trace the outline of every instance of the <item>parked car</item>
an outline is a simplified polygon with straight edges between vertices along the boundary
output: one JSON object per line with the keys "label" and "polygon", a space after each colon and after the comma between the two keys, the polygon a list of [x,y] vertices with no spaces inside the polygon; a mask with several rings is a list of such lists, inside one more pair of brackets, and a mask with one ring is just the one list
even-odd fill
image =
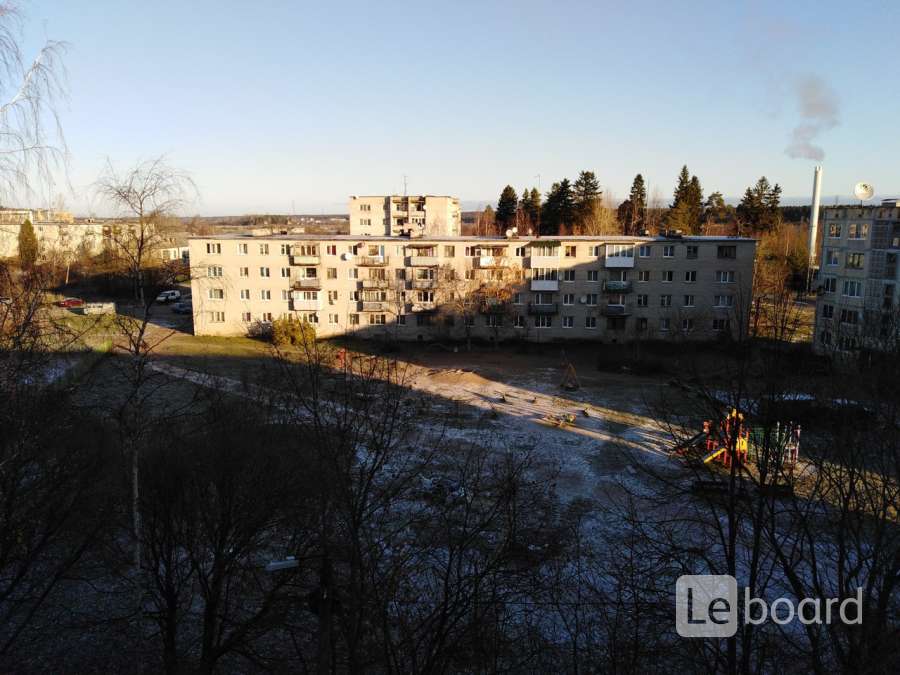
{"label": "parked car", "polygon": [[179,314],[192,314],[192,306],[190,302],[180,301],[182,302],[177,302],[172,305],[172,312]]}
{"label": "parked car", "polygon": [[161,303],[165,303],[178,301],[181,297],[181,292],[177,290],[167,290],[160,293],[156,298],[156,302]]}
{"label": "parked car", "polygon": [[68,297],[64,299],[57,302],[57,306],[67,308],[76,308],[84,306],[84,302],[82,299],[74,297]]}

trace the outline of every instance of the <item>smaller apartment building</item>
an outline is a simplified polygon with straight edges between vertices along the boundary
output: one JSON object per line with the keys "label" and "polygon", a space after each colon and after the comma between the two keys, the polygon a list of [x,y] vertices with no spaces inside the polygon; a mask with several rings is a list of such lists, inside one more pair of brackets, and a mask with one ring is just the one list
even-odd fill
{"label": "smaller apartment building", "polygon": [[349,204],[350,234],[354,236],[395,236],[410,235],[414,237],[425,236],[459,236],[461,232],[461,213],[459,199],[454,197],[429,195],[409,196],[350,196]]}
{"label": "smaller apartment building", "polygon": [[829,207],[824,210],[824,227],[818,280],[814,345],[818,352],[852,352],[862,347],[875,348],[894,343],[898,336],[897,318],[900,307],[897,288],[900,281],[900,200],[884,200],[880,206],[848,206]]}
{"label": "smaller apartment building", "polygon": [[[421,238],[291,235],[254,236],[238,234],[191,238],[189,242],[195,334],[202,335],[241,335],[276,318],[290,315],[314,324],[320,337],[353,333],[365,338],[389,335],[397,339],[426,340],[470,335],[487,339],[523,338],[531,340],[673,338],[710,339],[746,330],[756,244],[753,239],[720,237],[538,237],[517,238],[441,237]],[[487,287],[509,289],[495,302],[486,301],[475,310],[459,310],[458,295]]]}

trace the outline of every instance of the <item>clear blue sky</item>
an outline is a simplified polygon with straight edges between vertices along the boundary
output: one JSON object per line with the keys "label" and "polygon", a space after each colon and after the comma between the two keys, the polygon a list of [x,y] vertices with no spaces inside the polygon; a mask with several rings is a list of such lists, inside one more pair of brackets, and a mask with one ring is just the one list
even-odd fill
{"label": "clear blue sky", "polygon": [[70,42],[67,64],[71,94],[62,119],[71,154],[72,206],[81,213],[92,207],[83,194],[109,156],[118,166],[161,154],[193,175],[202,197],[192,210],[209,215],[268,211],[308,213],[345,211],[347,195],[398,192],[407,173],[410,193],[456,194],[466,202],[494,200],[507,182],[519,190],[540,180],[543,188],[582,169],[594,169],[605,188],[623,200],[637,171],[669,201],[678,169],[686,162],[706,190],[735,196],[762,174],[782,184],[786,197],[807,197],[815,161],[786,156],[792,128],[801,123],[794,83],[816,75],[838,95],[837,126],[823,130],[816,142],[826,151],[824,193],[848,195],[857,180],[871,181],[879,195],[900,195],[900,94],[895,26],[900,25],[900,3],[834,2],[444,2],[150,2],[35,0],[25,5],[28,45],[47,37]]}

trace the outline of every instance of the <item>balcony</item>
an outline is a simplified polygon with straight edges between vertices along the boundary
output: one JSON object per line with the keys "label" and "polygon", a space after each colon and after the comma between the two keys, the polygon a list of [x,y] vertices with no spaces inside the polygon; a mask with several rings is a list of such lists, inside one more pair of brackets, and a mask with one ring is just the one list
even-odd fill
{"label": "balcony", "polygon": [[388,303],[381,301],[362,301],[358,303],[358,311],[371,312],[384,311],[388,309]]}
{"label": "balcony", "polygon": [[610,293],[630,293],[632,290],[632,281],[612,280],[607,280],[603,282],[603,291]]}
{"label": "balcony", "polygon": [[559,256],[557,255],[550,256],[540,255],[531,255],[529,258],[529,264],[532,269],[539,268],[549,268],[554,269],[559,267]]}
{"label": "balcony", "polygon": [[290,255],[290,265],[320,265],[320,255]]}
{"label": "balcony", "polygon": [[503,268],[509,266],[509,259],[504,256],[498,256],[488,255],[486,256],[481,256],[475,259],[475,265],[481,269],[488,269]]}
{"label": "balcony", "polygon": [[390,280],[386,279],[374,279],[371,278],[367,279],[361,279],[361,289],[386,289],[390,287]]}
{"label": "balcony", "polygon": [[414,290],[432,290],[438,287],[438,281],[435,279],[413,279],[411,283],[411,288]]}
{"label": "balcony", "polygon": [[320,299],[311,300],[299,299],[292,299],[290,305],[291,309],[295,311],[317,311],[322,309],[322,303]]}
{"label": "balcony", "polygon": [[635,260],[633,256],[607,256],[604,260],[605,267],[610,268],[633,268],[635,264]]}
{"label": "balcony", "polygon": [[540,292],[557,292],[559,289],[559,280],[531,280],[530,286],[530,290]]}
{"label": "balcony", "polygon": [[504,314],[509,308],[509,303],[501,301],[497,299],[486,299],[480,304],[479,311],[483,314]]}
{"label": "balcony", "polygon": [[527,310],[529,314],[536,315],[552,315],[558,313],[558,303],[539,304],[529,303]]}
{"label": "balcony", "polygon": [[358,266],[378,267],[387,266],[389,259],[387,256],[379,255],[362,255],[357,257],[356,255],[355,262]]}
{"label": "balcony", "polygon": [[411,305],[411,310],[413,313],[432,312],[437,309],[436,303],[432,302],[416,302]]}
{"label": "balcony", "polygon": [[321,280],[317,277],[292,277],[291,284],[293,289],[306,289],[317,290],[321,288]]}
{"label": "balcony", "polygon": [[406,264],[410,267],[435,267],[439,265],[439,259],[435,256],[423,256],[411,256],[407,258]]}
{"label": "balcony", "polygon": [[621,317],[631,315],[631,307],[624,305],[607,304],[601,307],[601,315],[609,317]]}

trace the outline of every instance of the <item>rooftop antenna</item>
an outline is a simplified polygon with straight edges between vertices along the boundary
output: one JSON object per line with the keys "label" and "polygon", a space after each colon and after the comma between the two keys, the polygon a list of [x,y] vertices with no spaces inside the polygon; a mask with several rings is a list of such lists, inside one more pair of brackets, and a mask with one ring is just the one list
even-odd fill
{"label": "rooftop antenna", "polygon": [[404,197],[408,196],[407,193],[407,178],[408,178],[406,174],[404,174],[403,177],[403,195]]}

